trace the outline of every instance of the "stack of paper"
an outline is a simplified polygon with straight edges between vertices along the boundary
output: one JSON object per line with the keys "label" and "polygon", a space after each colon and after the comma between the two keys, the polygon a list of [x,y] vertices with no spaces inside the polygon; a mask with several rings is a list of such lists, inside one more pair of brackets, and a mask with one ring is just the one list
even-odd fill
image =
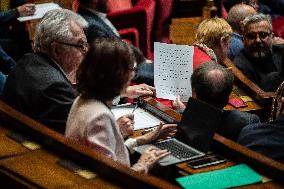
{"label": "stack of paper", "polygon": [[57,9],[61,9],[61,8],[58,4],[52,3],[45,3],[41,4],[36,4],[35,6],[36,10],[34,15],[30,16],[19,17],[18,20],[21,22],[28,21],[36,19],[41,19],[44,15],[47,12],[51,10]]}

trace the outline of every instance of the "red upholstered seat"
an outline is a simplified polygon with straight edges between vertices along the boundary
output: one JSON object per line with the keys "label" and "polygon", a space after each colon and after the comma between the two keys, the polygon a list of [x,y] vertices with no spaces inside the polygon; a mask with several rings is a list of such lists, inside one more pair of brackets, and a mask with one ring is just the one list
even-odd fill
{"label": "red upholstered seat", "polygon": [[275,35],[275,36],[284,38],[284,16],[280,17],[272,19],[273,31]]}
{"label": "red upholstered seat", "polygon": [[108,0],[108,11],[110,12],[114,12],[122,10],[124,10],[128,9],[133,8],[132,1],[130,0]]}
{"label": "red upholstered seat", "polygon": [[[109,19],[116,28],[124,40],[130,42],[139,48],[147,58],[151,58],[152,54],[151,52],[153,44],[152,41],[152,34],[154,18],[155,14],[156,2],[155,0],[133,0],[133,4],[131,0],[109,0],[108,4],[109,8],[108,17]],[[74,0],[72,8],[76,12],[78,8],[78,4],[77,0]]]}
{"label": "red upholstered seat", "polygon": [[115,27],[119,30],[127,28],[136,28],[139,34],[139,46],[138,46],[143,53],[147,58],[151,58],[152,37],[151,36],[153,28],[154,14],[155,16],[156,1],[154,0],[137,0],[133,5],[133,7],[128,9],[111,12],[108,13],[108,17]]}
{"label": "red upholstered seat", "polygon": [[172,10],[173,6],[173,0],[156,0],[157,5],[156,6],[156,10],[154,22],[153,36],[153,40],[154,42],[156,41],[160,42],[169,43],[171,42],[169,36],[169,27],[171,19]]}

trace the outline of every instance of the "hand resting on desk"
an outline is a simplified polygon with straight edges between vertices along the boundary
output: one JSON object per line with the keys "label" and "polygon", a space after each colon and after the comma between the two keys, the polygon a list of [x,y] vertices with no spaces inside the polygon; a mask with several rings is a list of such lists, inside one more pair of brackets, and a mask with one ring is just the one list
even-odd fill
{"label": "hand resting on desk", "polygon": [[149,173],[147,172],[160,160],[170,154],[171,153],[166,150],[161,150],[157,148],[153,147],[148,147],[150,148],[146,149],[139,159],[137,163],[132,166],[133,169],[139,172]]}

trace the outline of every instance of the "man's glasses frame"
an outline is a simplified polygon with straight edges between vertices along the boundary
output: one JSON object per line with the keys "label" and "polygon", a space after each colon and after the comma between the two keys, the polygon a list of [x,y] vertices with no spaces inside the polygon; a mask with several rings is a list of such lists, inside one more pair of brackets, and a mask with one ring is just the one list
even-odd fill
{"label": "man's glasses frame", "polygon": [[259,39],[264,40],[268,38],[266,37],[273,35],[273,33],[271,32],[249,32],[245,34],[244,33],[244,37],[250,40],[256,40],[258,35]]}
{"label": "man's glasses frame", "polygon": [[83,51],[86,52],[88,51],[88,43],[86,42],[81,43],[83,44],[74,44],[65,42],[57,41],[57,43],[73,47],[78,48]]}

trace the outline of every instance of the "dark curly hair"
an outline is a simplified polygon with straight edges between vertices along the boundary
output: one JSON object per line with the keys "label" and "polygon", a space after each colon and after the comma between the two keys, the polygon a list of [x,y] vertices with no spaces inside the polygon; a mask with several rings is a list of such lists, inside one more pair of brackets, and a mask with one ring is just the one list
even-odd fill
{"label": "dark curly hair", "polygon": [[102,38],[96,40],[90,44],[90,48],[84,60],[79,67],[77,74],[77,79],[78,83],[77,90],[83,97],[88,99],[93,98],[105,102],[112,99],[120,94],[123,89],[127,83],[134,65],[135,60],[135,56],[131,47],[122,41],[115,39]]}

